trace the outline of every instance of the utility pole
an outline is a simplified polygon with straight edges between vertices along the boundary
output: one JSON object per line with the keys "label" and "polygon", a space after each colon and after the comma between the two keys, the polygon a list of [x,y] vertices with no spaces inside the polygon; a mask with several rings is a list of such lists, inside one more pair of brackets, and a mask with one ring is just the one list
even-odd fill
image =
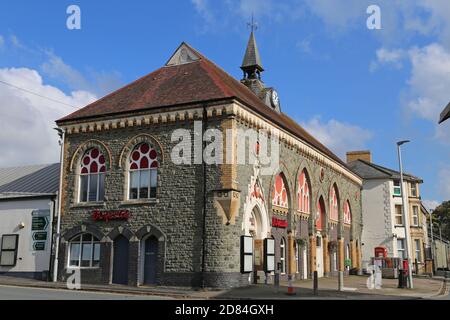
{"label": "utility pole", "polygon": [[434,242],[433,227],[433,223],[432,214],[433,210],[430,210],[429,213],[430,217],[430,221],[431,239],[431,246],[432,262],[433,276],[435,272],[435,247]]}
{"label": "utility pole", "polygon": [[401,189],[402,207],[403,219],[405,230],[406,254],[406,258],[408,262],[408,272],[409,288],[412,289],[414,288],[413,284],[412,271],[411,273],[412,263],[410,253],[410,238],[409,222],[406,209],[407,201],[405,201],[405,197],[406,193],[404,189],[403,169],[401,153],[401,145],[410,142],[409,140],[405,140],[397,142],[398,157],[400,170],[400,177],[401,181],[400,183]]}
{"label": "utility pole", "polygon": [[64,157],[63,156],[64,151],[65,131],[59,128],[55,128],[58,132],[60,139],[59,143],[60,145],[60,173],[59,184],[58,201],[57,224],[55,244],[55,253],[53,265],[53,282],[57,282],[58,269],[59,259],[59,248],[60,238],[61,216],[61,211],[62,203],[61,205],[62,196],[62,192],[63,184],[62,186],[63,176],[63,171],[64,173],[63,166],[64,166],[63,161]]}

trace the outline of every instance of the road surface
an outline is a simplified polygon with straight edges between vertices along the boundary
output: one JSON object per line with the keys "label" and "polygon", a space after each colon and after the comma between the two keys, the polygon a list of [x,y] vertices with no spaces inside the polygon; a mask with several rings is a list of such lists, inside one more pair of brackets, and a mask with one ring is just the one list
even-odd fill
{"label": "road surface", "polygon": [[0,300],[154,300],[171,299],[167,297],[146,295],[129,295],[113,293],[104,293],[84,291],[38,288],[20,287],[0,285]]}

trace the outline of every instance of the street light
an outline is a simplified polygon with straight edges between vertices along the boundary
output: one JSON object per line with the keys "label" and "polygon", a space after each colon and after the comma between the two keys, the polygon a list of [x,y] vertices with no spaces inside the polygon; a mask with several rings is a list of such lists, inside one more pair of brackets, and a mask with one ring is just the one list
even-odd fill
{"label": "street light", "polygon": [[407,218],[406,209],[406,205],[404,187],[403,170],[401,154],[401,145],[411,142],[408,140],[403,140],[398,142],[397,141],[398,158],[399,162],[400,174],[401,183],[400,181],[401,192],[402,206],[402,211],[405,230],[406,254],[406,258],[408,262],[408,277],[409,285],[410,289],[413,289],[413,281],[411,269],[412,266],[411,259],[409,252],[410,252],[409,233],[410,233],[409,226],[409,221]]}

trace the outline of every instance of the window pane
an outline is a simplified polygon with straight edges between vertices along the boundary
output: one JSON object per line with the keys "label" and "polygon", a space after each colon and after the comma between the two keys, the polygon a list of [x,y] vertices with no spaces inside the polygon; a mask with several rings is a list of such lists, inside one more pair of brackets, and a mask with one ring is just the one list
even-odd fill
{"label": "window pane", "polygon": [[99,266],[100,256],[100,245],[99,243],[95,243],[94,245],[94,249],[93,258],[92,266],[95,267]]}
{"label": "window pane", "polygon": [[88,175],[83,175],[81,176],[80,177],[80,202],[87,202],[87,197],[88,179]]}
{"label": "window pane", "polygon": [[89,202],[93,202],[97,201],[97,193],[98,175],[96,174],[90,174],[89,176],[90,180],[89,185],[89,191],[88,200]]}
{"label": "window pane", "polygon": [[105,175],[106,174],[102,173],[100,174],[99,175],[99,189],[98,201],[103,201],[104,199],[104,191],[105,193],[104,187]]}
{"label": "window pane", "polygon": [[15,263],[15,251],[2,251],[0,257],[0,265],[7,266],[13,266]]}
{"label": "window pane", "polygon": [[69,265],[72,266],[79,266],[79,260],[80,248],[80,244],[78,243],[71,243],[70,248],[70,261]]}
{"label": "window pane", "polygon": [[152,169],[150,172],[150,198],[156,198],[157,182],[157,171],[156,169]]}
{"label": "window pane", "polygon": [[82,234],[82,241],[85,242],[91,242],[92,240],[92,235],[89,233],[84,233],[86,234]]}
{"label": "window pane", "polygon": [[84,267],[89,267],[90,265],[92,254],[92,244],[90,243],[83,243],[82,246],[81,266]]}
{"label": "window pane", "polygon": [[150,174],[149,170],[141,170],[140,173],[140,193],[139,198],[141,199],[145,199],[149,198],[149,188],[150,178]]}
{"label": "window pane", "polygon": [[4,235],[2,238],[2,247],[1,245],[2,250],[16,250],[17,248],[17,240],[16,242],[17,236],[15,235]]}
{"label": "window pane", "polygon": [[138,191],[139,175],[139,171],[131,171],[130,174],[130,191],[129,198],[132,199],[138,199]]}

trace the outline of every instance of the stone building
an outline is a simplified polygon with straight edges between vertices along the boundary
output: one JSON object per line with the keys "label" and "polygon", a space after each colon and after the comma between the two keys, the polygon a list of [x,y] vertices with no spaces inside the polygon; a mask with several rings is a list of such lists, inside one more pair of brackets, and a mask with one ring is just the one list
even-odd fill
{"label": "stone building", "polygon": [[[317,269],[320,277],[360,267],[362,222],[360,192],[363,180],[350,170],[343,161],[282,112],[277,92],[262,81],[263,67],[252,31],[241,68],[245,74],[239,82],[186,43],[182,43],[163,67],[56,122],[65,133],[64,144],[62,212],[61,224],[62,232],[59,266],[59,279],[67,279],[70,269],[80,269],[82,282],[127,284],[132,286],[151,284],[191,286],[230,287],[246,285],[252,281],[264,282],[263,239],[275,238],[275,262],[283,277],[307,278]],[[253,273],[243,273],[241,238],[245,235],[253,237]],[[210,153],[218,162],[202,161],[202,151],[211,151],[212,140],[224,143]],[[272,143],[264,143],[262,134],[255,140],[240,133],[264,133]],[[237,162],[242,145],[249,161]],[[270,150],[271,156],[262,159]]]}

